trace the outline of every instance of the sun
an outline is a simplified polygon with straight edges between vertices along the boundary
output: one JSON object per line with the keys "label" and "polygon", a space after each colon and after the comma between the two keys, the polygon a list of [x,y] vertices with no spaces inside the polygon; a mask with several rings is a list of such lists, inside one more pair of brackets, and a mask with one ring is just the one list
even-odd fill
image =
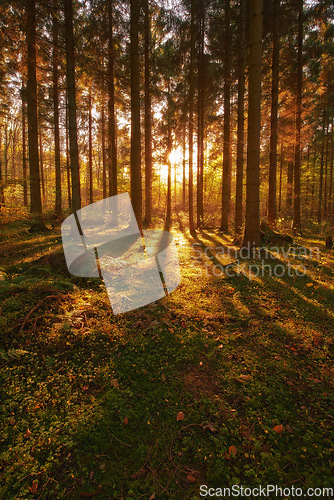
{"label": "sun", "polygon": [[[176,175],[177,180],[181,181],[183,176],[183,153],[181,149],[177,147],[170,152],[169,159],[171,163],[171,168],[172,180],[174,180]],[[168,176],[168,164],[161,164],[159,170],[161,178],[163,182],[167,182]]]}

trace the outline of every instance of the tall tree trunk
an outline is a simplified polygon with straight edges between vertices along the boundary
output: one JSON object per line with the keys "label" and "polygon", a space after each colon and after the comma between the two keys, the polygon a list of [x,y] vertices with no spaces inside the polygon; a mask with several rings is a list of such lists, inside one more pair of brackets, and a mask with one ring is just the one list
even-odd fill
{"label": "tall tree trunk", "polygon": [[235,231],[236,235],[240,235],[242,228],[243,200],[243,189],[244,139],[244,105],[245,83],[245,52],[246,30],[246,0],[240,0],[239,7],[240,12],[239,15],[239,28],[240,32],[239,37],[238,72],[238,101],[237,120],[238,124],[237,133],[237,150],[236,173],[236,194],[235,217]]}
{"label": "tall tree trunk", "polygon": [[312,181],[312,189],[311,191],[312,199],[311,214],[313,218],[315,211],[315,176],[316,162],[316,158],[317,154],[316,153],[316,149],[314,150],[313,161],[313,167],[312,172],[313,170]]}
{"label": "tall tree trunk", "polygon": [[103,197],[104,200],[107,196],[107,192],[106,171],[106,164],[105,143],[105,119],[104,104],[104,100],[102,96],[101,109],[101,128],[102,142],[101,146],[102,150],[102,177]]}
{"label": "tall tree trunk", "polygon": [[277,217],[276,196],[277,155],[278,118],[279,77],[279,53],[280,49],[279,44],[279,25],[280,19],[279,15],[280,5],[280,0],[273,0],[273,44],[272,67],[272,81],[271,104],[271,124],[270,147],[269,181],[268,219],[268,223],[272,226],[274,226]]}
{"label": "tall tree trunk", "polygon": [[42,116],[40,108],[38,110],[38,122],[39,144],[39,149],[40,171],[40,178],[42,190],[42,194],[43,204],[45,201],[45,195],[46,197],[45,189],[44,168],[43,140],[42,121]]}
{"label": "tall tree trunk", "polygon": [[324,206],[323,213],[325,220],[327,217],[327,212],[328,194],[327,196],[328,190],[328,164],[329,142],[329,133],[328,135],[329,127],[329,116],[327,117],[326,132],[325,148],[324,169]]}
{"label": "tall tree trunk", "polygon": [[4,187],[3,183],[2,168],[2,128],[0,123],[0,210],[4,208],[5,206]]}
{"label": "tall tree trunk", "polygon": [[296,119],[295,140],[295,150],[294,173],[294,205],[293,224],[293,228],[296,232],[301,233],[301,216],[300,203],[301,181],[301,123],[302,101],[302,77],[303,63],[302,59],[303,41],[303,0],[298,0],[298,44],[297,67],[297,91],[296,95],[297,105]]}
{"label": "tall tree trunk", "polygon": [[169,230],[171,222],[171,161],[170,156],[172,148],[171,124],[171,107],[170,100],[171,102],[170,91],[170,86],[168,82],[168,94],[167,101],[168,99],[167,120],[167,164],[168,168],[167,189],[167,204],[166,217],[165,230]]}
{"label": "tall tree trunk", "polygon": [[145,225],[148,226],[151,224],[152,212],[152,123],[151,100],[150,77],[151,66],[150,63],[151,37],[150,21],[149,4],[149,0],[144,0],[144,29],[145,33],[144,44],[144,63],[145,81],[144,85],[145,89],[144,95],[145,113],[144,117],[145,139]]}
{"label": "tall tree trunk", "polygon": [[333,178],[334,158],[334,152],[333,148],[334,142],[334,132],[333,128],[334,122],[333,116],[332,115],[331,128],[332,131],[331,136],[331,150],[330,165],[330,169],[329,190],[329,204],[330,218],[333,219]]}
{"label": "tall tree trunk", "polygon": [[194,211],[193,188],[193,125],[194,103],[194,69],[195,47],[195,0],[191,0],[191,16],[190,39],[190,55],[189,78],[189,185],[188,189],[189,199],[189,230],[191,235],[195,235],[194,220]]}
{"label": "tall tree trunk", "polygon": [[89,204],[93,203],[93,169],[92,156],[93,152],[92,139],[92,100],[91,87],[89,90],[89,95],[88,99],[89,99],[88,105],[89,111],[89,132],[88,136],[89,144],[88,164],[89,184]]}
{"label": "tall tree trunk", "polygon": [[204,195],[203,191],[204,187],[204,131],[205,99],[205,71],[204,48],[205,26],[205,17],[204,0],[200,0],[199,7],[198,32],[198,80],[197,119],[198,117],[197,124],[197,228],[202,225],[204,213],[203,199]]}
{"label": "tall tree trunk", "polygon": [[182,175],[183,173],[182,180],[182,203],[183,211],[185,211],[186,207],[186,116],[183,117],[183,121],[182,128],[183,126],[182,137],[182,149],[183,153],[182,162]]}
{"label": "tall tree trunk", "polygon": [[264,0],[250,0],[250,9],[249,78],[248,115],[247,165],[246,204],[245,233],[244,232],[243,244],[253,247],[261,244],[260,229],[259,192],[259,178],[261,117],[261,73],[262,51],[263,1]]}
{"label": "tall tree trunk", "polygon": [[131,181],[131,199],[138,226],[142,231],[142,197],[141,174],[141,141],[140,118],[140,91],[139,52],[138,38],[139,20],[139,0],[131,0],[130,19],[130,40],[131,38],[130,51],[131,81],[131,144],[130,159]]}
{"label": "tall tree trunk", "polygon": [[32,221],[31,230],[43,229],[44,225],[42,219],[42,206],[40,184],[39,162],[38,139],[37,102],[36,58],[36,7],[35,0],[26,0],[27,27],[26,32],[28,71],[27,87],[28,129],[29,162],[30,174],[30,210],[32,217]]}
{"label": "tall tree trunk", "polygon": [[69,120],[68,119],[68,100],[67,93],[66,91],[66,95],[65,116],[65,138],[66,148],[66,165],[67,183],[68,205],[69,209],[70,208],[72,207],[71,194],[71,173],[70,168],[69,147],[69,141],[68,124]]}
{"label": "tall tree trunk", "polygon": [[323,187],[324,165],[324,158],[325,142],[326,120],[326,108],[324,103],[323,112],[322,134],[321,154],[320,163],[319,188],[319,192],[318,209],[318,222],[319,224],[322,220],[322,207],[323,191]]}
{"label": "tall tree trunk", "polygon": [[59,78],[58,73],[58,35],[59,31],[58,14],[58,0],[53,0],[53,52],[53,101],[54,123],[54,147],[55,169],[55,212],[57,216],[61,215],[62,210],[61,193],[61,177],[60,154],[59,118],[59,95],[58,82]]}
{"label": "tall tree trunk", "polygon": [[230,16],[230,0],[225,0],[225,16],[224,39],[224,133],[223,156],[222,196],[222,212],[220,229],[223,231],[228,231],[230,209],[231,187],[231,115],[231,105],[230,101],[231,87],[231,58],[230,41],[231,37]]}
{"label": "tall tree trunk", "polygon": [[280,151],[280,164],[279,183],[279,203],[278,207],[279,213],[281,212],[282,202],[282,185],[283,167],[283,142],[281,142]]}
{"label": "tall tree trunk", "polygon": [[79,159],[77,135],[76,104],[75,68],[74,49],[73,20],[73,5],[72,0],[63,0],[65,19],[66,62],[66,72],[67,88],[68,108],[69,130],[70,167],[71,168],[72,190],[72,210],[77,212],[81,207],[80,179],[79,166]]}
{"label": "tall tree trunk", "polygon": [[117,154],[116,131],[115,102],[114,68],[114,48],[113,25],[113,0],[108,0],[108,27],[109,31],[108,40],[108,94],[109,98],[108,107],[108,154],[109,192],[109,196],[117,195],[118,188],[117,183]]}

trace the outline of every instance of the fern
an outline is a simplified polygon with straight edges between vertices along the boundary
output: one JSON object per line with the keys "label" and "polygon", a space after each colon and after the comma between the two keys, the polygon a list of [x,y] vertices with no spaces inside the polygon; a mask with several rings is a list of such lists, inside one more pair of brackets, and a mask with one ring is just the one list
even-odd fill
{"label": "fern", "polygon": [[27,351],[20,349],[11,349],[7,351],[0,349],[0,359],[7,361],[14,360],[16,360],[27,354],[29,354],[29,351]]}

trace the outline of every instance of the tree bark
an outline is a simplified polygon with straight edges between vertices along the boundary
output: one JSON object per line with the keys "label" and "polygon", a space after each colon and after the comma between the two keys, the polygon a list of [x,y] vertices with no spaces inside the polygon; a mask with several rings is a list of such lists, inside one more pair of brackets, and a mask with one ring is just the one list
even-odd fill
{"label": "tree bark", "polygon": [[295,141],[294,179],[294,203],[293,226],[294,231],[301,233],[301,214],[300,203],[301,181],[301,124],[302,102],[302,77],[303,63],[302,59],[303,41],[303,0],[298,0],[298,43],[297,66],[297,90],[296,94],[297,106],[296,118]]}
{"label": "tree bark", "polygon": [[40,183],[39,161],[38,140],[37,100],[36,58],[36,7],[35,0],[26,0],[27,27],[26,32],[27,54],[28,67],[27,90],[28,129],[29,164],[30,176],[30,209],[32,220],[31,230],[36,230],[41,229],[44,225],[42,219],[42,207]]}
{"label": "tree bark", "polygon": [[245,52],[246,30],[246,0],[240,0],[239,9],[240,10],[239,17],[239,25],[240,33],[239,37],[238,72],[238,87],[237,134],[237,150],[236,173],[236,194],[235,217],[235,234],[237,235],[241,234],[242,227],[243,203],[243,196],[244,146],[244,105],[245,83]]}
{"label": "tree bark", "polygon": [[250,0],[250,9],[249,76],[248,115],[247,165],[246,204],[245,232],[243,240],[243,244],[252,248],[261,244],[260,229],[259,192],[259,173],[260,151],[261,111],[261,73],[262,51],[263,0]]}
{"label": "tree bark", "polygon": [[193,194],[193,125],[194,103],[194,69],[195,47],[195,0],[191,0],[191,15],[190,38],[190,55],[189,78],[189,150],[189,185],[188,189],[189,199],[189,230],[191,235],[195,235],[194,220],[194,210],[193,203],[194,205]]}
{"label": "tree bark", "polygon": [[101,146],[102,150],[102,180],[103,198],[104,200],[107,196],[107,190],[106,169],[106,160],[105,139],[105,119],[104,104],[104,100],[102,97],[101,108],[101,136],[102,142]]}
{"label": "tree bark", "polygon": [[139,82],[140,78],[139,65],[139,51],[138,40],[139,18],[140,9],[139,8],[139,0],[131,0],[130,9],[130,56],[131,78],[131,143],[130,160],[131,182],[131,199],[138,226],[142,232],[142,197],[141,174],[141,141],[140,118],[140,86]]}
{"label": "tree bark", "polygon": [[88,136],[89,142],[89,149],[88,162],[89,184],[89,204],[93,203],[93,167],[92,156],[93,152],[92,137],[92,96],[91,87],[89,90],[89,95],[88,99],[89,99],[88,105],[89,111],[89,138]]}
{"label": "tree bark", "polygon": [[231,106],[230,102],[231,86],[231,58],[230,41],[231,37],[230,16],[230,0],[225,0],[225,16],[224,39],[224,133],[223,156],[222,196],[222,212],[220,229],[223,231],[228,231],[230,207],[231,189],[231,117]]}
{"label": "tree bark", "polygon": [[5,206],[4,187],[3,183],[2,168],[2,129],[0,124],[0,210],[4,208]]}
{"label": "tree bark", "polygon": [[109,196],[117,195],[118,190],[117,175],[117,152],[116,129],[115,104],[115,95],[114,72],[114,48],[113,25],[113,0],[108,0],[108,27],[109,31],[108,40],[108,94],[109,98],[108,107],[108,162],[109,184]]}
{"label": "tree bark", "polygon": [[145,139],[145,225],[150,227],[152,216],[152,123],[151,100],[150,77],[151,66],[150,63],[151,37],[150,21],[149,0],[144,0],[144,29],[145,33],[144,42],[144,65],[145,81],[144,85],[145,89],[144,95],[145,113],[144,117]]}
{"label": "tree bark", "polygon": [[198,32],[198,87],[197,110],[197,225],[198,229],[203,223],[204,209],[203,202],[204,195],[203,191],[204,187],[204,126],[205,104],[205,71],[204,48],[205,26],[205,12],[203,0],[200,0],[199,9]]}
{"label": "tree bark", "polygon": [[58,0],[53,0],[53,9],[52,13],[53,17],[53,59],[52,63],[53,65],[53,101],[54,123],[54,147],[55,169],[55,212],[57,216],[60,216],[62,211],[61,192],[61,177],[60,154],[59,118],[59,95],[58,82],[59,78],[58,71],[58,35],[59,31],[58,14]]}
{"label": "tree bark", "polygon": [[274,226],[277,218],[277,205],[276,200],[277,182],[276,178],[277,174],[277,150],[278,128],[278,108],[279,86],[279,53],[280,49],[279,44],[279,25],[280,19],[279,15],[280,5],[280,0],[273,0],[273,44],[272,67],[272,80],[271,103],[271,123],[270,146],[269,180],[268,220],[269,226]]}
{"label": "tree bark", "polygon": [[65,31],[66,53],[66,72],[67,88],[68,108],[69,130],[70,167],[71,171],[72,189],[72,210],[77,212],[81,207],[80,179],[79,164],[79,159],[77,135],[76,102],[75,68],[74,46],[73,23],[73,5],[72,0],[63,0],[65,19]]}
{"label": "tree bark", "polygon": [[326,119],[326,108],[324,103],[323,112],[322,137],[321,153],[320,164],[319,187],[318,211],[318,222],[319,224],[322,220],[322,214],[323,186],[324,164],[324,157],[325,141]]}

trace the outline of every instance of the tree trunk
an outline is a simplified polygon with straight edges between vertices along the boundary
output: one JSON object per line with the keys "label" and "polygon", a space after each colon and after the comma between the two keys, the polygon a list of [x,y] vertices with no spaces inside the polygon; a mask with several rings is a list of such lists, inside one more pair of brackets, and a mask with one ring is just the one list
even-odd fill
{"label": "tree trunk", "polygon": [[117,195],[118,188],[117,183],[117,155],[116,132],[115,103],[114,67],[114,49],[113,26],[113,7],[112,0],[108,0],[108,26],[109,30],[108,47],[108,93],[109,97],[108,108],[108,162],[109,184],[109,196]]}
{"label": "tree trunk", "polygon": [[301,125],[302,101],[302,75],[303,63],[302,59],[303,41],[303,0],[298,0],[298,44],[297,67],[297,91],[296,95],[297,105],[296,119],[295,140],[295,151],[294,174],[294,205],[293,224],[293,228],[296,232],[301,233],[301,218],[300,203],[301,181]]}
{"label": "tree trunk", "polygon": [[26,0],[27,27],[26,34],[27,50],[28,72],[27,86],[28,130],[29,162],[30,176],[30,210],[32,217],[31,231],[41,229],[44,227],[42,219],[42,206],[40,184],[39,162],[38,139],[37,102],[36,58],[36,7],[35,0]]}
{"label": "tree trunk", "polygon": [[167,204],[166,217],[165,230],[169,230],[171,222],[171,163],[170,156],[172,148],[171,124],[171,107],[170,102],[171,98],[169,92],[169,83],[168,85],[168,94],[167,101],[168,99],[167,120],[167,164],[168,168],[167,189]]}
{"label": "tree trunk", "polygon": [[65,135],[66,141],[65,139],[66,145],[66,164],[67,184],[68,202],[68,206],[70,209],[72,205],[71,196],[71,174],[70,169],[69,148],[69,144],[68,123],[68,100],[67,93],[66,91],[66,95],[65,116]]}
{"label": "tree trunk", "polygon": [[75,69],[74,48],[73,21],[73,7],[72,0],[63,0],[65,19],[66,62],[66,75],[67,85],[68,107],[69,131],[70,166],[71,170],[72,186],[72,210],[77,212],[81,207],[80,181],[79,164],[79,158],[77,136],[76,103]]}
{"label": "tree trunk", "polygon": [[4,208],[5,206],[4,187],[3,183],[2,168],[2,133],[1,124],[0,127],[0,210]]}
{"label": "tree trunk", "polygon": [[324,103],[323,112],[322,137],[321,153],[320,164],[319,188],[318,212],[318,222],[319,224],[322,220],[322,208],[323,186],[324,164],[324,157],[325,141],[326,119],[326,108]]}
{"label": "tree trunk", "polygon": [[237,120],[238,124],[237,133],[237,150],[236,173],[236,194],[235,217],[235,234],[237,235],[241,234],[242,226],[243,202],[243,181],[244,145],[244,105],[245,83],[245,52],[246,30],[246,0],[240,0],[240,19],[239,23],[240,31],[239,40],[238,83],[238,101]]}
{"label": "tree trunk", "polygon": [[46,197],[45,189],[44,168],[44,164],[43,143],[42,121],[41,111],[39,107],[38,112],[38,122],[39,144],[39,148],[40,170],[40,178],[42,190],[42,194],[43,204],[45,201],[45,195]]}
{"label": "tree trunk", "polygon": [[250,0],[250,7],[249,77],[248,116],[247,164],[246,205],[245,231],[243,240],[243,244],[252,247],[257,246],[261,244],[260,229],[259,190],[260,135],[261,127],[261,76],[262,46],[263,0]]}
{"label": "tree trunk", "polygon": [[270,147],[269,181],[268,219],[269,225],[274,226],[277,218],[276,195],[277,156],[278,117],[279,78],[279,24],[280,20],[279,16],[280,0],[273,0],[273,45],[272,68],[272,82],[271,105],[271,124]]}
{"label": "tree trunk", "polygon": [[186,116],[184,116],[183,119],[183,123],[182,128],[183,126],[182,139],[182,148],[183,152],[182,165],[182,170],[183,174],[182,181],[182,203],[183,211],[185,211],[186,207]]}
{"label": "tree trunk", "polygon": [[142,231],[142,197],[141,174],[141,141],[140,118],[140,83],[139,60],[138,32],[139,26],[139,0],[131,0],[130,17],[130,37],[131,41],[130,46],[131,85],[131,145],[130,160],[131,182],[131,199],[138,226]]}
{"label": "tree trunk", "polygon": [[281,212],[282,200],[282,184],[283,166],[283,142],[281,142],[280,151],[280,164],[279,183],[279,203],[278,207],[279,213]]}
{"label": "tree trunk", "polygon": [[205,102],[205,72],[204,49],[205,23],[205,16],[203,0],[200,0],[199,9],[198,32],[198,78],[197,121],[197,225],[198,229],[203,223],[204,209],[203,205],[204,173],[204,122],[205,108],[204,110]]}
{"label": "tree trunk", "polygon": [[104,200],[107,196],[107,192],[106,171],[106,164],[105,143],[105,119],[104,104],[104,100],[102,97],[101,108],[101,125],[102,145],[101,143],[102,151],[102,176],[103,194],[103,198]]}
{"label": "tree trunk", "polygon": [[61,194],[61,177],[60,154],[59,120],[59,95],[58,82],[59,78],[58,73],[58,35],[59,31],[58,16],[58,0],[53,0],[53,77],[53,100],[54,122],[54,147],[55,169],[55,215],[60,216],[62,211]]}
{"label": "tree trunk", "polygon": [[189,186],[188,190],[189,196],[189,230],[191,235],[195,235],[194,220],[194,210],[193,203],[194,205],[193,195],[193,125],[194,103],[194,69],[195,47],[195,0],[191,0],[191,17],[190,40],[190,56],[189,79]]}
{"label": "tree trunk", "polygon": [[93,203],[93,170],[92,155],[93,151],[92,140],[92,102],[91,87],[89,90],[88,102],[89,120],[88,129],[89,127],[88,136],[89,145],[88,158],[88,168],[89,188],[89,204]]}
{"label": "tree trunk", "polygon": [[325,148],[324,169],[324,200],[323,206],[324,204],[323,214],[325,219],[327,219],[327,208],[328,198],[327,194],[328,190],[328,164],[329,142],[329,133],[328,135],[329,127],[329,116],[327,117],[326,132]]}
{"label": "tree trunk", "polygon": [[231,38],[230,15],[230,0],[225,0],[225,17],[224,40],[224,133],[223,156],[222,196],[222,212],[220,229],[223,231],[228,231],[231,191],[231,126],[230,122],[231,118],[231,106],[230,102],[231,86],[231,57],[230,42]]}
{"label": "tree trunk", "polygon": [[149,5],[149,0],[144,0],[144,28],[145,32],[144,45],[144,65],[145,81],[144,85],[145,89],[144,95],[145,113],[144,117],[145,139],[145,225],[150,227],[152,215],[152,122],[151,105],[150,72],[151,68],[150,63],[151,37]]}

